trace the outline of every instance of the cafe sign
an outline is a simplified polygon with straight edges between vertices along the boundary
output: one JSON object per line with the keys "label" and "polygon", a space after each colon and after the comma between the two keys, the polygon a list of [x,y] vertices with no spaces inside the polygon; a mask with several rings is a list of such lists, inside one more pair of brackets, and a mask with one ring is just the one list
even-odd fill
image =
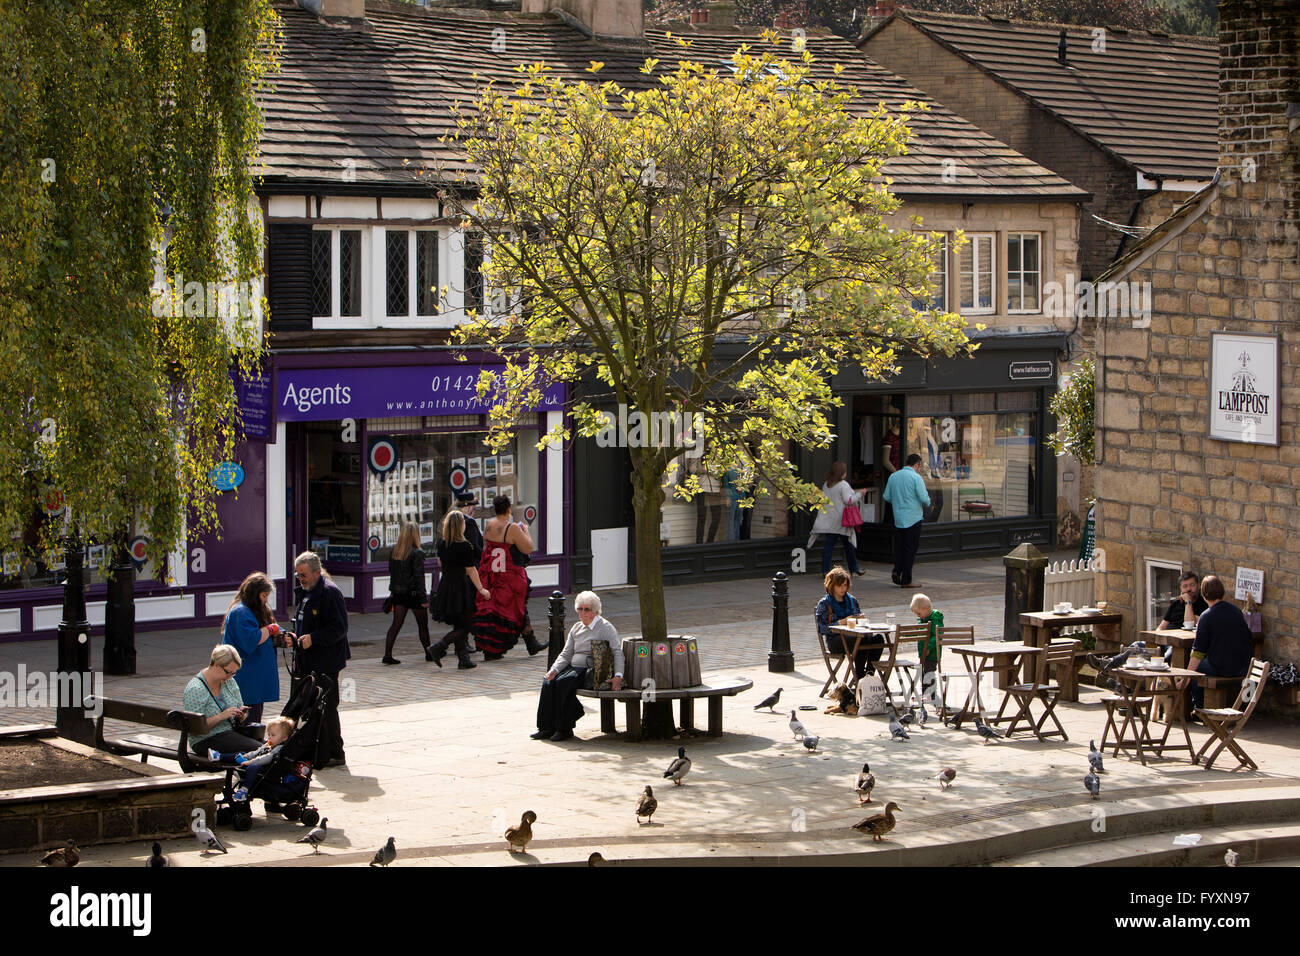
{"label": "cafe sign", "polygon": [[1280,356],[1278,335],[1215,332],[1211,334],[1208,437],[1220,440],[1275,446],[1279,443]]}

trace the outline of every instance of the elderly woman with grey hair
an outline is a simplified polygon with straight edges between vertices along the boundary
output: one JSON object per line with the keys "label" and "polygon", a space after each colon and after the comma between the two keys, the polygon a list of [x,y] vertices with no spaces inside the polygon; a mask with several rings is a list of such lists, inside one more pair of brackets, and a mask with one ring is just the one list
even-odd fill
{"label": "elderly woman with grey hair", "polygon": [[236,648],[227,644],[220,644],[213,648],[208,666],[203,669],[188,683],[183,692],[182,705],[185,711],[201,715],[206,721],[206,732],[190,737],[190,746],[195,753],[206,755],[211,748],[224,753],[236,752],[240,753],[259,748],[262,742],[239,732],[239,726],[247,715],[249,708],[244,705],[238,682],[231,679],[241,667],[242,661]]}
{"label": "elderly woman with grey hair", "polygon": [[607,641],[614,659],[613,690],[622,690],[624,662],[620,639],[612,624],[600,616],[602,607],[600,599],[593,591],[585,591],[576,596],[574,607],[580,619],[569,632],[564,646],[551,669],[546,673],[541,690],[537,715],[537,732],[531,735],[532,739],[568,740],[573,738],[573,727],[584,711],[577,699],[577,691],[583,687],[584,679],[591,664],[592,646],[593,641]]}

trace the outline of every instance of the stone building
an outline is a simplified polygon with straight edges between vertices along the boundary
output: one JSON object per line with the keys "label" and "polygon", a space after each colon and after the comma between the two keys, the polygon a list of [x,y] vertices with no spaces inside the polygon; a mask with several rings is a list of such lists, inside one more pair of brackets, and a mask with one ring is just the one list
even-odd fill
{"label": "stone building", "polygon": [[1097,348],[1098,545],[1106,554],[1105,598],[1125,614],[1129,635],[1150,625],[1150,613],[1178,568],[1220,575],[1232,596],[1241,568],[1264,572],[1262,614],[1266,656],[1275,662],[1300,660],[1300,443],[1300,55],[1296,9],[1288,0],[1226,0],[1220,5],[1219,156],[1216,177],[1100,276],[1099,281],[1150,282],[1155,298],[1149,329],[1110,319],[1099,330]]}

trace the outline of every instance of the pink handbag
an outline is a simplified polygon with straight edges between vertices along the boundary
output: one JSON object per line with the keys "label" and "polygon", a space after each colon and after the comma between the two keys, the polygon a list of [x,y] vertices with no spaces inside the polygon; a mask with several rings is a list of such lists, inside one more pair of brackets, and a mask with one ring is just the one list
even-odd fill
{"label": "pink handbag", "polygon": [[849,504],[844,507],[841,523],[842,527],[855,529],[864,523],[857,505]]}

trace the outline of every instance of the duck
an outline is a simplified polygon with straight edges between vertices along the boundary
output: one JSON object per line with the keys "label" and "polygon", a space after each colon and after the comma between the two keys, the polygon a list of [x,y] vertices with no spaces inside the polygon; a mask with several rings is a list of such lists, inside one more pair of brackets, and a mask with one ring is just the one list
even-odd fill
{"label": "duck", "polygon": [[644,790],[643,794],[639,797],[636,809],[637,824],[641,824],[641,817],[645,816],[648,823],[657,809],[658,801],[654,796],[651,786],[647,785]]}
{"label": "duck", "polygon": [[79,853],[74,840],[68,839],[64,847],[53,850],[45,854],[41,859],[41,864],[47,866],[58,866],[75,867],[79,861]]}
{"label": "duck", "polygon": [[533,838],[531,826],[537,819],[536,813],[530,810],[523,813],[519,825],[507,828],[504,835],[508,843],[509,852],[514,853],[517,846],[520,852],[526,852],[526,846]]}
{"label": "duck", "polygon": [[680,786],[683,778],[689,773],[692,765],[690,759],[686,757],[685,747],[679,747],[677,757],[663,774],[664,779],[672,779],[675,785]]}
{"label": "duck", "polygon": [[871,802],[871,793],[875,785],[875,777],[870,771],[868,763],[863,763],[861,772],[857,776],[855,784],[855,789],[859,797],[859,803],[862,804]]}
{"label": "duck", "polygon": [[886,804],[884,813],[865,818],[856,824],[852,828],[864,834],[870,834],[875,842],[880,842],[883,836],[894,829],[896,825],[894,812],[901,812],[901,808],[895,802],[891,801]]}

